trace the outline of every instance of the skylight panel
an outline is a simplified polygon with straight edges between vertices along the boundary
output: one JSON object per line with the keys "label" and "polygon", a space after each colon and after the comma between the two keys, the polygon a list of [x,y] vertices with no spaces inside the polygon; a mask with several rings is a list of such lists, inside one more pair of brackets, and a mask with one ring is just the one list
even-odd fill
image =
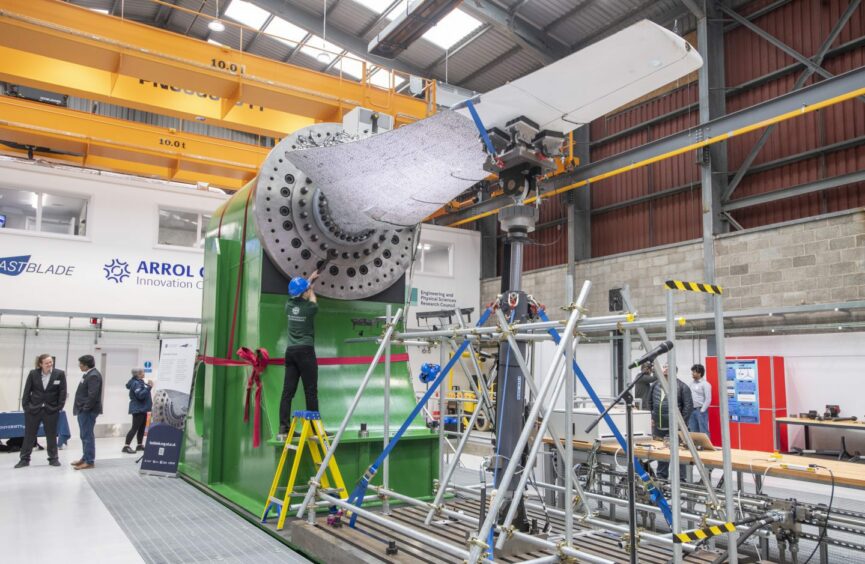
{"label": "skylight panel", "polygon": [[225,16],[254,29],[260,29],[270,15],[270,13],[249,2],[242,0],[232,0],[225,12]]}
{"label": "skylight panel", "polygon": [[108,9],[94,8],[87,8],[90,9],[92,11],[100,13],[105,15],[109,15],[109,11]]}
{"label": "skylight panel", "polygon": [[441,20],[438,24],[425,33],[422,37],[442,48],[446,50],[458,42],[463,38],[481,25],[481,22],[460,9],[455,9]]}
{"label": "skylight panel", "polygon": [[377,14],[383,13],[385,9],[387,9],[394,0],[353,0],[357,3],[362,5],[366,7]]}
{"label": "skylight panel", "polygon": [[327,41],[314,34],[301,48],[301,52],[318,60],[323,63],[333,60],[343,49],[336,45]]}
{"label": "skylight panel", "polygon": [[289,46],[294,47],[306,37],[307,33],[305,30],[279,17],[275,17],[264,29],[265,32],[273,36],[273,38]]}

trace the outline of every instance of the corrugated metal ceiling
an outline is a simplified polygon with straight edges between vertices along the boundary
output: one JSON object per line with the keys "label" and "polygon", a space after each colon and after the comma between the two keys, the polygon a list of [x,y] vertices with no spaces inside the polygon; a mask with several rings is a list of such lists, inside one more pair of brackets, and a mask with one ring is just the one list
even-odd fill
{"label": "corrugated metal ceiling", "polygon": [[[643,17],[648,17],[661,24],[670,26],[676,17],[686,18],[687,10],[680,0],[619,0],[612,2],[605,0],[489,0],[481,4],[487,15],[493,12],[505,16],[554,46],[564,49],[599,38]],[[447,77],[452,84],[479,91],[489,90],[513,80],[539,67],[540,54],[514,39],[514,31],[491,17],[482,18],[482,25],[490,25],[494,28],[457,51],[448,62]],[[202,39],[211,38],[233,48],[240,48],[239,33],[230,26],[226,31],[214,34],[206,27],[209,19],[172,9],[149,0],[69,0],[74,4],[90,8],[108,10],[114,15],[123,17]],[[386,18],[376,24],[380,16],[354,0],[328,0],[327,26],[367,41],[388,24]],[[432,65],[446,55],[445,50],[422,38],[400,55],[397,60],[413,67],[425,76],[445,81],[445,64]],[[256,54],[283,61],[291,48],[266,37],[258,37],[250,46],[249,39],[255,33],[244,31],[244,48]],[[212,15],[217,13],[217,0],[175,0],[174,5],[196,12]],[[323,4],[321,0],[291,0],[292,9],[305,11],[312,19],[322,18]],[[309,57],[295,56],[291,62],[319,70],[326,66]],[[219,11],[224,11],[230,1],[219,1]],[[306,30],[319,35],[323,34],[320,27]]]}

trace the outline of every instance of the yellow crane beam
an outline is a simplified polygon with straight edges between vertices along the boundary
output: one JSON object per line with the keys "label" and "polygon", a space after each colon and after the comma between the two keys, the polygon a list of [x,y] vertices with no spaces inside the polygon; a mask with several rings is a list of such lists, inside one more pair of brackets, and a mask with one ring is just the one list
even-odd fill
{"label": "yellow crane beam", "polygon": [[[47,148],[65,154],[39,153],[46,157],[81,166],[190,183],[205,182],[231,190],[236,190],[255,177],[269,150],[265,148],[105,117],[10,97],[0,97],[0,140],[26,146]],[[0,145],[0,152],[19,154],[25,150]]]}
{"label": "yellow crane beam", "polygon": [[0,10],[0,80],[97,100],[137,109],[269,136],[281,137],[301,127],[320,121],[338,121],[346,111],[359,105],[393,115],[399,125],[428,116],[434,109],[434,87],[427,88],[427,100],[422,100],[338,76],[322,73],[209,43],[54,0],[3,0]]}

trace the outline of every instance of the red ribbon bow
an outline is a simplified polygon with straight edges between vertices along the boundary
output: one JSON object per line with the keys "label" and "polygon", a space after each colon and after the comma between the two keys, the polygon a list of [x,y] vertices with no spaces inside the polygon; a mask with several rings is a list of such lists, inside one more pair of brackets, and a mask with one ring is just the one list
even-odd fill
{"label": "red ribbon bow", "polygon": [[268,351],[264,348],[260,348],[254,351],[246,347],[242,347],[237,351],[236,355],[252,367],[252,371],[248,379],[246,388],[244,412],[244,422],[248,424],[249,418],[250,397],[253,386],[255,387],[253,429],[253,448],[257,448],[260,446],[261,424],[261,404],[262,388],[263,384],[261,378],[262,373],[270,363],[270,359]]}

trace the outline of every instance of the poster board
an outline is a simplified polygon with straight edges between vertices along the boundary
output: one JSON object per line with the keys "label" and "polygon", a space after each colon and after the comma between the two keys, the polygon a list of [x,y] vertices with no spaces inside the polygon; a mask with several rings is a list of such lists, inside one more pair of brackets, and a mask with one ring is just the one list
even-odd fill
{"label": "poster board", "polygon": [[756,424],[760,424],[759,381],[759,373],[757,359],[740,359],[732,360],[728,359],[726,363],[729,416],[731,422]]}
{"label": "poster board", "polygon": [[140,473],[167,476],[176,476],[180,455],[183,430],[188,410],[197,352],[198,339],[194,338],[180,338],[178,339],[163,339],[161,343],[157,386],[153,394],[153,408],[147,441],[140,468]]}

